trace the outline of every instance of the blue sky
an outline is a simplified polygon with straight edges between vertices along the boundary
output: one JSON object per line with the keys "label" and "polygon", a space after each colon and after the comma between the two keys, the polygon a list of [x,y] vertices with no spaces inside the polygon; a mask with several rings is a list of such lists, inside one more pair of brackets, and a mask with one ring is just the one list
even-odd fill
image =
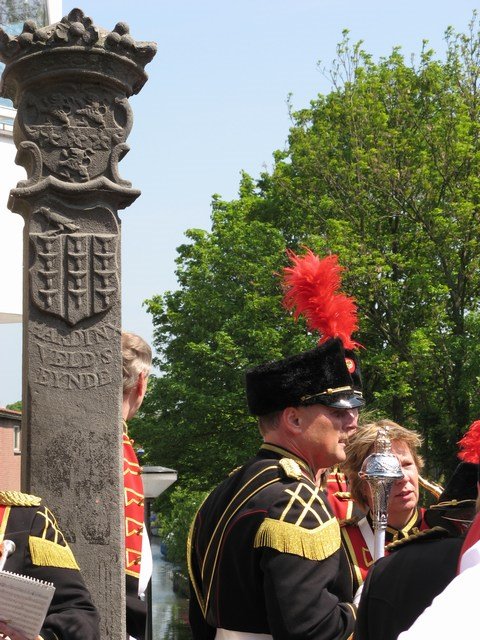
{"label": "blue sky", "polygon": [[[272,167],[272,151],[284,147],[290,123],[286,101],[290,92],[294,108],[304,108],[319,93],[329,92],[329,82],[317,66],[329,67],[344,28],[350,29],[352,41],[364,40],[364,48],[376,58],[388,55],[393,46],[400,45],[406,56],[420,51],[422,40],[427,39],[441,58],[444,49],[443,34],[448,25],[465,31],[476,3],[469,0],[398,0],[391,2],[372,0],[173,0],[85,0],[63,3],[65,14],[77,5],[100,26],[111,29],[119,21],[126,21],[135,40],[157,41],[158,53],[147,69],[150,79],[139,95],[131,99],[135,121],[128,142],[132,150],[120,164],[120,174],[143,192],[138,201],[122,213],[123,327],[151,340],[152,324],[141,303],[147,298],[175,288],[174,261],[186,228],[210,228],[210,202],[214,192],[229,200],[236,196],[242,169],[256,177],[266,167]],[[0,407],[21,398],[21,325],[0,326]]]}

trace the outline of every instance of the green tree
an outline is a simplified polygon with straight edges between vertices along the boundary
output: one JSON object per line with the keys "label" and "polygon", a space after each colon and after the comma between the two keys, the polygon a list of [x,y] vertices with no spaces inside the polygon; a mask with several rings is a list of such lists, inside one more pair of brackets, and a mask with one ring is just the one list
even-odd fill
{"label": "green tree", "polygon": [[166,544],[167,548],[167,559],[183,568],[186,574],[187,569],[185,555],[185,544],[186,536],[199,505],[209,492],[196,491],[187,486],[181,486],[175,487],[169,497],[168,503],[170,508],[159,516],[158,522],[159,526],[159,535]]}
{"label": "green tree", "polygon": [[6,406],[7,409],[18,411],[22,412],[22,401],[20,400],[14,403],[8,404]]}
{"label": "green tree", "polygon": [[274,154],[275,166],[255,180],[243,174],[238,200],[212,202],[212,231],[188,230],[188,243],[178,248],[178,290],[154,297],[146,303],[155,325],[155,345],[162,374],[151,386],[137,430],[154,462],[177,468],[182,488],[203,493],[257,448],[259,438],[253,421],[247,414],[242,380],[247,367],[310,347],[317,340],[283,311],[278,281],[274,276],[286,262],[285,247],[297,249],[304,244],[321,254],[336,252],[347,269],[343,288],[357,298],[361,322],[358,339],[366,348],[362,355],[367,400],[372,411],[418,429],[425,437],[425,456],[434,480],[455,466],[455,443],[471,420],[479,416],[480,344],[479,289],[480,285],[479,130],[480,39],[476,14],[466,34],[446,31],[447,51],[442,61],[424,43],[417,61],[406,62],[399,49],[375,63],[360,43],[352,47],[345,33],[330,73],[332,88],[328,95],[319,95],[308,108],[294,112],[287,148]]}
{"label": "green tree", "polygon": [[266,197],[276,200],[276,220],[292,239],[300,241],[314,227],[325,249],[335,250],[349,267],[348,290],[355,292],[360,305],[369,397],[391,418],[419,427],[427,441],[428,460],[438,470],[453,466],[455,444],[469,420],[478,415],[478,381],[479,207],[479,109],[477,93],[480,69],[478,56],[479,38],[474,17],[468,35],[459,35],[448,29],[446,61],[439,62],[424,44],[418,64],[407,64],[398,50],[376,64],[359,46],[350,47],[347,36],[338,48],[338,59],[331,72],[333,92],[314,101],[309,109],[294,113],[287,157],[279,158],[272,176],[265,176]]}
{"label": "green tree", "polygon": [[142,407],[144,417],[132,425],[138,439],[144,443],[156,462],[177,468],[193,489],[204,490],[210,488],[257,448],[260,437],[254,420],[247,415],[244,387],[244,371],[254,363],[275,358],[313,344],[315,340],[291,331],[292,322],[281,308],[279,286],[272,275],[286,262],[284,237],[271,223],[256,220],[255,209],[264,203],[255,193],[252,180],[246,174],[242,180],[240,200],[228,203],[213,199],[212,232],[189,230],[186,235],[192,242],[179,247],[178,268],[179,290],[148,300],[148,311],[153,314],[155,344],[158,355],[157,363],[164,374],[154,381]]}
{"label": "green tree", "polygon": [[178,469],[179,479],[173,490],[157,500],[161,536],[168,539],[169,558],[183,566],[188,526],[202,497],[232,470],[258,449],[260,439],[255,420],[248,415],[244,391],[244,372],[252,364],[281,357],[285,353],[293,353],[314,345],[317,340],[303,331],[295,331],[292,318],[287,317],[281,306],[281,292],[274,276],[286,261],[285,243],[282,233],[271,224],[257,219],[256,208],[264,206],[263,198],[257,195],[251,177],[243,175],[239,200],[225,203],[215,196],[212,207],[212,231],[189,230],[186,234],[191,243],[179,246],[177,258],[179,290],[152,298],[147,302],[155,327],[156,364],[161,368],[162,375],[152,381],[139,415],[130,424],[131,433],[144,444],[150,464],[159,464]]}

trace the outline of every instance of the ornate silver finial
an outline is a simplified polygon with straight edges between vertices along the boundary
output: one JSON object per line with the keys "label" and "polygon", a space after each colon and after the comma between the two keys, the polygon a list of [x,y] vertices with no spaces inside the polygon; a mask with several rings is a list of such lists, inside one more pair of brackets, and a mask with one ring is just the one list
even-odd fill
{"label": "ornate silver finial", "polygon": [[400,479],[403,475],[399,459],[391,452],[391,444],[388,432],[388,427],[383,427],[378,430],[373,452],[364,460],[359,477],[367,481],[372,499],[372,517],[375,536],[375,548],[374,561],[384,555],[384,540],[388,517],[388,501],[392,486],[396,479]]}
{"label": "ornate silver finial", "polygon": [[11,540],[5,539],[0,545],[0,570],[1,572],[4,568],[7,558],[15,551],[16,547],[15,543]]}

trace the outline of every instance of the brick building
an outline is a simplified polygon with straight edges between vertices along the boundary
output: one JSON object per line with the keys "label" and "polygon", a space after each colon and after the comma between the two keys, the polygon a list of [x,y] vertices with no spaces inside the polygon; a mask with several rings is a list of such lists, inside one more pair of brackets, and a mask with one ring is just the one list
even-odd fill
{"label": "brick building", "polygon": [[21,459],[20,442],[21,414],[20,412],[0,407],[0,490],[20,490],[21,476]]}

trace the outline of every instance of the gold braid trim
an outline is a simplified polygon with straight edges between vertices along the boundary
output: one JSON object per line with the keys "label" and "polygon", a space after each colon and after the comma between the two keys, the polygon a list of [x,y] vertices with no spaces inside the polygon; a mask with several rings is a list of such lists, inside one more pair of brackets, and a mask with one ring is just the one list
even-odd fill
{"label": "gold braid trim", "polygon": [[341,539],[339,526],[337,520],[332,518],[315,529],[305,529],[288,522],[266,518],[258,529],[254,542],[254,548],[267,547],[272,548],[280,552],[294,554],[312,560],[323,560],[334,554],[341,547]]}
{"label": "gold braid trim", "polygon": [[472,499],[459,500],[453,499],[449,501],[441,502],[436,504],[430,505],[429,509],[435,510],[438,509],[446,509],[450,507],[467,507],[475,505],[476,500]]}
{"label": "gold braid trim", "polygon": [[427,539],[439,539],[437,538],[448,536],[448,531],[443,527],[439,526],[435,526],[429,529],[423,530],[415,529],[412,534],[407,537],[394,541],[386,545],[386,549],[389,551],[392,551],[404,546],[416,540]]}
{"label": "gold braid trim", "polygon": [[21,507],[39,506],[41,503],[41,498],[31,495],[15,491],[0,491],[0,505],[5,506],[23,506]]}
{"label": "gold braid trim", "polygon": [[192,556],[194,552],[193,537],[196,521],[201,508],[208,498],[208,493],[201,503],[190,525],[187,541],[187,568],[191,583],[193,587],[199,604],[203,612],[205,612],[205,602],[195,578],[192,563]]}
{"label": "gold braid trim", "polygon": [[79,570],[79,567],[69,546],[62,546],[55,542],[34,536],[30,536],[29,541],[29,547],[33,565],[39,566],[50,566],[60,568],[66,568]]}
{"label": "gold braid trim", "polygon": [[[357,616],[357,607],[352,603],[348,603],[347,601],[346,605],[350,608],[353,615],[353,619],[356,620]],[[354,637],[354,635],[352,633],[350,637],[349,635],[349,639]]]}

